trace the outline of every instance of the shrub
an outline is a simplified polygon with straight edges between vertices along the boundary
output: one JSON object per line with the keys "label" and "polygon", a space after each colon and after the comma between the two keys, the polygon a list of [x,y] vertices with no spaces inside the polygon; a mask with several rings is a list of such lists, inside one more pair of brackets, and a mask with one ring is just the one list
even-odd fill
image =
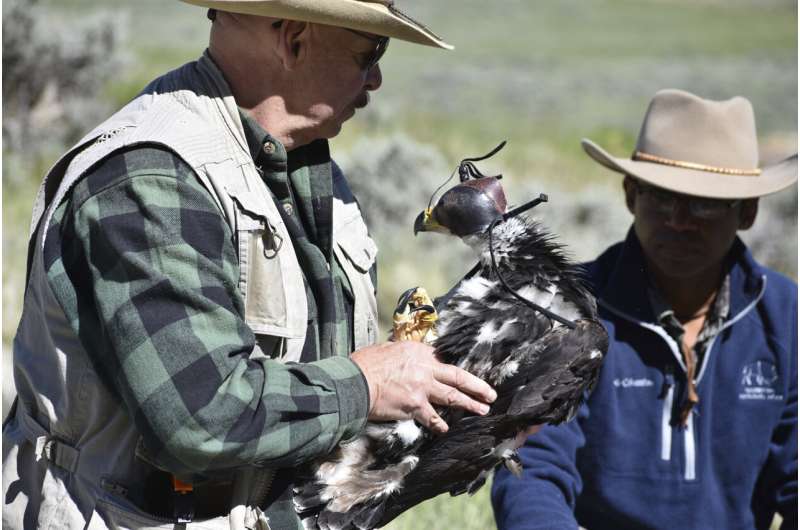
{"label": "shrub", "polygon": [[[78,21],[48,21],[48,10],[41,6],[37,0],[8,0],[3,3],[3,140],[5,153],[31,162],[47,153],[49,157],[76,140],[111,110],[99,96],[110,77],[115,76],[126,61],[120,44],[124,22],[107,14],[94,15]],[[6,174],[3,179],[20,179],[27,175],[20,173]]]}

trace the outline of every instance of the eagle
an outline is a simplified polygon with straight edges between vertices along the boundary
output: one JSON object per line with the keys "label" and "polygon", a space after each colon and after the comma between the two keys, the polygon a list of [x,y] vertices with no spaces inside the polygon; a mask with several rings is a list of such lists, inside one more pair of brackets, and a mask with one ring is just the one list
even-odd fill
{"label": "eagle", "polygon": [[409,289],[399,299],[394,318],[393,339],[425,340],[433,345],[438,359],[466,370],[492,384],[498,395],[486,416],[477,416],[456,408],[437,410],[450,427],[447,433],[438,436],[411,420],[387,422],[368,422],[363,434],[298,471],[293,491],[294,506],[306,529],[336,530],[377,528],[386,524],[402,512],[441,493],[459,494],[475,492],[494,468],[503,463],[518,476],[521,470],[515,442],[520,434],[533,425],[562,423],[573,418],[586,394],[595,384],[608,346],[608,336],[598,320],[595,300],[584,285],[580,268],[566,257],[562,248],[539,223],[520,214],[548,199],[544,195],[509,212],[499,176],[485,177],[473,163],[494,154],[503,144],[487,156],[462,160],[458,169],[461,182],[442,194],[435,206],[426,208],[415,220],[414,232],[436,232],[457,236],[477,253],[479,263],[445,295],[433,302],[422,288]]}

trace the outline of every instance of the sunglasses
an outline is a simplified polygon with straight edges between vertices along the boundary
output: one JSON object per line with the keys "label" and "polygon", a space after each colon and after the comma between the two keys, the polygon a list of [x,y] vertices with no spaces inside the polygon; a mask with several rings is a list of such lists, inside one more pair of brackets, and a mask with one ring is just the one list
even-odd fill
{"label": "sunglasses", "polygon": [[[363,71],[368,72],[378,63],[387,50],[389,42],[389,37],[383,36],[377,36],[348,28],[340,28],[369,40],[375,43],[374,49],[370,52],[363,54],[359,63]],[[277,29],[281,27],[283,20],[279,20],[271,24],[273,28]]]}
{"label": "sunglasses", "polygon": [[365,53],[360,61],[360,65],[363,71],[368,72],[379,62],[387,50],[389,42],[389,37],[383,36],[377,36],[351,29],[347,28],[341,28],[347,31],[353,33],[369,40],[375,44],[374,48],[370,53]]}
{"label": "sunglasses", "polygon": [[672,213],[678,202],[686,204],[690,213],[694,217],[708,220],[723,217],[742,200],[723,200],[688,196],[638,182],[635,182],[637,193],[647,198],[650,206],[659,214],[668,215]]}

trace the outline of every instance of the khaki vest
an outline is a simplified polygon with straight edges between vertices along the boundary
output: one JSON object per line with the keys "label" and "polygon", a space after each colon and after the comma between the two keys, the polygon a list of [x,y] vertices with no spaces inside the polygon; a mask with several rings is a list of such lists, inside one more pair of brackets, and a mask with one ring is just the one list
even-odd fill
{"label": "khaki vest", "polygon": [[[125,497],[126,484],[142,484],[150,466],[142,461],[140,438],[130,416],[101,381],[50,289],[42,255],[46,233],[55,208],[68,194],[74,183],[99,161],[117,149],[142,143],[159,144],[175,152],[195,170],[236,236],[240,269],[239,287],[244,298],[246,321],[259,339],[281,340],[284,360],[299,360],[308,321],[306,296],[301,270],[284,223],[250,156],[237,107],[220,72],[207,55],[154,81],[143,93],[83,139],[53,166],[40,188],[33,213],[28,281],[22,317],[14,343],[14,373],[18,394],[16,412],[3,429],[4,526],[10,528],[173,528],[172,524],[143,513]],[[375,342],[377,327],[377,308],[369,273],[377,251],[343,177],[335,179],[333,236],[335,255],[349,279],[354,297],[354,333],[356,349]],[[269,471],[240,471],[230,516],[190,523],[187,529],[268,528],[262,511],[251,505],[264,495],[253,484],[268,482]],[[268,242],[282,241],[276,252]],[[257,346],[252,356],[265,355]]]}

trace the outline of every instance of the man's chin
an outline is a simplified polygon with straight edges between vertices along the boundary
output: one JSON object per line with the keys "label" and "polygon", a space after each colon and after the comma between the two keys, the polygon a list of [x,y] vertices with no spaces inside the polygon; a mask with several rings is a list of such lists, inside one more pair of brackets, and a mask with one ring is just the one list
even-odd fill
{"label": "man's chin", "polygon": [[331,129],[335,131],[334,135],[339,133],[343,127],[344,123],[348,121],[354,117],[356,113],[356,107],[349,107],[335,120],[331,124]]}
{"label": "man's chin", "polygon": [[658,248],[657,252],[660,258],[665,259],[682,261],[695,259],[699,257],[697,249],[692,249],[676,246],[665,245]]}
{"label": "man's chin", "polygon": [[666,276],[675,278],[692,277],[700,273],[713,265],[706,253],[700,252],[693,250],[670,248],[659,248],[652,257],[652,260],[656,265]]}
{"label": "man's chin", "polygon": [[343,127],[345,121],[351,117],[352,117],[352,113],[348,116],[346,116],[339,119],[329,121],[324,127],[320,136],[326,139],[331,139],[340,134]]}
{"label": "man's chin", "polygon": [[357,108],[365,108],[366,104],[360,107],[356,104],[345,109],[338,117],[329,120],[322,135],[324,138],[331,139],[340,133],[345,122],[346,122],[355,116]]}
{"label": "man's chin", "polygon": [[697,264],[703,261],[703,256],[696,252],[683,249],[671,248],[667,247],[658,249],[655,257],[658,262],[662,264],[680,265],[683,268],[695,268],[691,265]]}

